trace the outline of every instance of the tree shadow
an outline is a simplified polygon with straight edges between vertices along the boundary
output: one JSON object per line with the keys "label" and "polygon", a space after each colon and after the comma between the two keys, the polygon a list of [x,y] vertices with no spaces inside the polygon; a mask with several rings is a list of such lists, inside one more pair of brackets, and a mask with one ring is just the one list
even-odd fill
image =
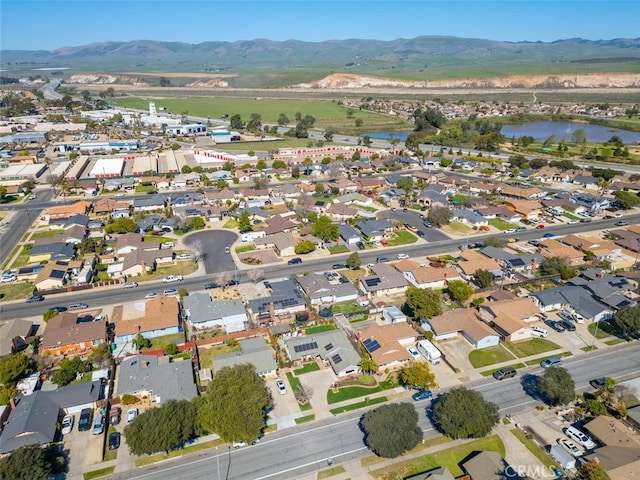
{"label": "tree shadow", "polygon": [[538,385],[539,377],[535,375],[531,374],[526,374],[521,377],[521,384],[522,388],[526,394],[535,400],[545,401],[545,400],[539,391]]}

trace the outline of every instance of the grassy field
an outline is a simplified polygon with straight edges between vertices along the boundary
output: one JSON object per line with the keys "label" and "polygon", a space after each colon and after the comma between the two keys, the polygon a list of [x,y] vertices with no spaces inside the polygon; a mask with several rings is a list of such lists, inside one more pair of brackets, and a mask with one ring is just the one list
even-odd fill
{"label": "grassy field", "polygon": [[386,402],[388,398],[384,396],[370,399],[366,399],[362,401],[336,408],[330,410],[331,413],[335,415],[367,407]]}
{"label": "grassy field", "polygon": [[55,230],[50,230],[40,231],[36,232],[31,235],[31,239],[34,240],[44,238],[50,238],[55,236],[59,234],[62,235],[64,232],[64,230],[53,229]]}
{"label": "grassy field", "polygon": [[517,228],[517,225],[515,225],[504,220],[499,218],[493,218],[489,220],[489,225],[490,225],[502,231]]}
{"label": "grassy field", "polygon": [[22,249],[20,253],[12,265],[12,268],[18,268],[29,264],[29,252],[33,244],[26,244],[28,245],[23,245]]}
{"label": "grassy field", "polygon": [[207,348],[200,348],[198,349],[200,360],[200,364],[201,368],[212,368],[212,361],[213,357],[217,356],[241,351],[241,346],[231,347],[226,344],[221,344],[223,345],[218,345]]}
{"label": "grassy field", "polygon": [[169,344],[174,343],[182,343],[185,341],[185,337],[184,333],[176,333],[153,338],[151,341],[152,345],[151,345],[150,349],[143,349],[142,352],[146,350],[150,350],[165,349]]}
{"label": "grassy field", "polygon": [[0,301],[9,301],[14,300],[25,299],[30,296],[31,296],[34,288],[34,284],[30,282],[25,283],[21,282],[14,282],[10,283],[7,283],[0,285]]}
{"label": "grassy field", "polygon": [[279,116],[282,112],[290,118],[291,125],[295,125],[295,116],[298,111],[304,116],[311,115],[316,119],[315,126],[324,129],[331,126],[341,131],[345,129],[355,129],[355,119],[363,120],[362,132],[381,130],[404,130],[413,128],[411,124],[399,118],[355,110],[352,118],[347,118],[347,108],[334,101],[320,100],[305,100],[260,98],[203,97],[199,98],[157,98],[153,99],[133,98],[117,98],[117,105],[131,108],[148,109],[149,100],[154,101],[158,107],[165,107],[167,111],[177,114],[183,112],[200,117],[221,118],[223,114],[240,114],[243,121],[248,121],[252,113],[261,114],[263,123],[276,124]]}
{"label": "grassy field", "polygon": [[526,341],[515,343],[510,342],[503,344],[507,348],[519,358],[521,358],[542,353],[553,350],[562,348],[561,346],[543,338],[533,338]]}
{"label": "grassy field", "polygon": [[387,246],[396,246],[412,244],[417,242],[418,237],[411,233],[404,230],[395,232],[395,237],[387,241]]}
{"label": "grassy field", "polygon": [[501,346],[480,349],[482,350],[474,350],[469,353],[469,360],[474,368],[479,368],[498,363],[514,360],[515,358],[510,352]]}
{"label": "grassy field", "polygon": [[443,225],[442,230],[447,233],[450,233],[456,235],[469,235],[477,233],[473,229],[459,222],[453,222],[448,225]]}
{"label": "grassy field", "polygon": [[[160,280],[166,276],[171,275],[187,275],[197,270],[198,266],[195,262],[187,261],[182,261],[175,264],[164,266],[159,266],[155,272],[149,273],[143,276],[133,277],[132,280],[139,282],[143,282],[155,280]],[[165,288],[173,288],[180,289],[180,282],[177,282],[166,286],[158,287],[159,291]]]}
{"label": "grassy field", "polygon": [[333,305],[333,311],[334,315],[341,313],[350,313],[359,311],[363,310],[363,307],[359,306],[356,301],[347,301],[339,303]]}

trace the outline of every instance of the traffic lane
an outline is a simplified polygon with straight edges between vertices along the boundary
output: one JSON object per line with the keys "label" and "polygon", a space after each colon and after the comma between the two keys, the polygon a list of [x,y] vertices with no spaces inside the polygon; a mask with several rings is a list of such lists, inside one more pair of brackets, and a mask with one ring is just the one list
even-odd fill
{"label": "traffic lane", "polygon": [[194,245],[194,242],[200,242],[201,246],[202,258],[205,268],[206,274],[212,274],[231,271],[235,271],[236,267],[231,254],[225,253],[225,247],[231,247],[238,239],[238,235],[230,231],[213,230],[211,231],[200,231],[189,235],[184,241],[185,245],[190,246]]}
{"label": "traffic lane", "polygon": [[[386,210],[379,213],[377,218],[391,220],[396,222],[400,221],[404,223],[412,226],[424,233],[423,239],[429,242],[435,242],[439,241],[450,240],[448,236],[442,232],[435,226],[428,228],[423,225],[426,220],[426,214],[409,209],[405,212],[402,208],[395,210]],[[425,216],[424,219],[419,216],[421,215]]]}

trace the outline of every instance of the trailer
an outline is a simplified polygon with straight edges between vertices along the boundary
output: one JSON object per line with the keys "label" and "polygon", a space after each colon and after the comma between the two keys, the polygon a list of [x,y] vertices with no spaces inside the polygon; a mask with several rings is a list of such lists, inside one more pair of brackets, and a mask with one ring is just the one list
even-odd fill
{"label": "trailer", "polygon": [[244,242],[251,242],[255,240],[255,239],[262,238],[266,236],[266,232],[262,231],[259,231],[255,232],[248,232],[241,235],[241,241]]}
{"label": "trailer", "polygon": [[437,348],[437,347],[428,340],[421,340],[417,343],[417,347],[420,352],[427,360],[433,364],[439,364],[442,356],[441,352]]}

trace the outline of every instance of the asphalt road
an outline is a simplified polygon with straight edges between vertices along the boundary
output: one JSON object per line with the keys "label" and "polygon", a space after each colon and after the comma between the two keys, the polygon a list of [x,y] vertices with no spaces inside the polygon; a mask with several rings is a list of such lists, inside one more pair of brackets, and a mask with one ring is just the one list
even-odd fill
{"label": "asphalt road", "polygon": [[238,235],[233,232],[225,230],[206,230],[193,233],[186,238],[184,243],[187,245],[199,244],[203,253],[203,261],[207,275],[236,270],[232,255],[225,253],[225,247],[231,247],[234,242],[238,239]]}
{"label": "asphalt road", "polygon": [[[168,286],[158,281],[152,282],[140,282],[140,287],[133,289],[123,289],[119,287],[104,287],[82,292],[58,294],[49,296],[42,302],[34,304],[26,304],[22,301],[7,303],[0,303],[0,318],[7,319],[39,315],[52,306],[57,305],[66,305],[80,301],[89,304],[90,307],[138,300],[143,298],[145,294],[152,292],[160,292]],[[445,240],[388,248],[365,250],[359,252],[362,264],[375,263],[376,257],[383,255],[392,260],[396,253],[406,253],[412,258],[426,257],[454,252],[458,245],[466,243],[464,239],[453,240],[449,238]],[[263,278],[271,280],[284,278],[284,276],[302,274],[307,271],[324,271],[330,269],[330,264],[346,261],[348,254],[332,255],[330,259],[304,260],[301,264],[289,265],[285,262],[275,265],[259,267],[264,273]],[[545,233],[550,232],[560,235],[616,228],[614,224],[619,219],[609,219],[583,224],[552,226],[542,230],[530,229],[517,235],[521,240],[538,239]],[[184,287],[190,292],[203,290],[205,282],[216,280],[214,273],[210,276],[199,276],[188,278],[181,282],[169,285],[177,288]],[[249,281],[247,270],[235,271],[233,264],[229,270],[242,283]],[[626,221],[632,223],[640,221],[640,214],[625,216]],[[473,241],[479,241],[496,235],[473,235]],[[506,239],[514,234],[499,234],[498,236]],[[232,256],[223,254],[225,261]],[[220,247],[216,247],[216,251],[224,248],[224,244]]]}
{"label": "asphalt road", "polygon": [[[219,447],[217,456],[214,449],[137,470],[135,475],[116,475],[111,478],[168,480],[172,479],[217,478],[218,464],[221,478],[240,480],[293,479],[317,470],[327,467],[327,460],[332,458],[335,464],[371,455],[363,441],[363,434],[358,424],[363,411],[333,417],[321,422],[299,426],[268,434],[259,444],[235,450]],[[583,391],[589,388],[588,381],[601,376],[611,376],[619,380],[626,380],[640,376],[640,365],[637,361],[640,345],[639,341],[581,356],[566,359],[564,365],[572,375],[577,389]],[[467,385],[483,394],[485,399],[498,404],[502,414],[513,414],[533,408],[541,401],[526,393],[520,384],[523,377],[542,374],[543,369],[536,367],[520,370],[517,377],[499,382],[490,377]],[[414,403],[419,414],[419,423],[427,439],[437,435],[426,414],[430,401]]]}

